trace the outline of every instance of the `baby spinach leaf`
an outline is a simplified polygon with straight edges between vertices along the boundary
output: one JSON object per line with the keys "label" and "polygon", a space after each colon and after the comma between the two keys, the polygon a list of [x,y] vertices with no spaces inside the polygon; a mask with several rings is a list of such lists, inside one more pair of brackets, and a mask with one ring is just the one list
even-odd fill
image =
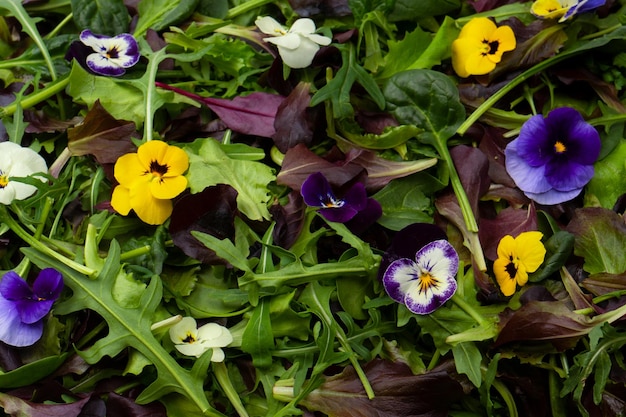
{"label": "baby spinach leaf", "polygon": [[482,380],[481,367],[482,355],[480,351],[473,342],[462,342],[452,346],[452,351],[454,358],[457,372],[467,375],[469,379],[476,387],[480,387]]}
{"label": "baby spinach leaf", "polygon": [[74,21],[77,27],[82,28],[89,29],[95,33],[113,36],[127,32],[130,19],[128,12],[124,4],[123,0],[101,0],[97,1],[87,0],[71,0]]}
{"label": "baby spinach leaf", "polygon": [[242,340],[242,351],[249,353],[252,357],[254,366],[260,368],[269,368],[272,364],[272,357],[271,352],[274,347],[274,337],[272,331],[272,322],[270,319],[270,297],[265,297],[259,301],[258,305],[254,309],[250,318],[244,330]]}
{"label": "baby spinach leaf", "polygon": [[152,29],[156,31],[162,30],[192,14],[200,0],[145,0],[140,2],[138,7],[139,13],[139,19],[134,34],[135,37],[141,37],[148,29]]}

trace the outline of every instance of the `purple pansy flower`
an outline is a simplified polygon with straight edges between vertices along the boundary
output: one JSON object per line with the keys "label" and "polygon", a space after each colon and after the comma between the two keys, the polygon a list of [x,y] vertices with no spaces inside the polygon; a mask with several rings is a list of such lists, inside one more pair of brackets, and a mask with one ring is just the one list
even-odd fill
{"label": "purple pansy flower", "polygon": [[508,144],[505,150],[505,164],[507,171],[521,190],[530,198],[540,204],[549,205],[558,204],[572,199],[578,195],[594,175],[594,164],[599,155],[601,144],[599,135],[595,128],[585,121],[579,112],[572,108],[563,107],[552,110],[545,119],[542,115],[535,115],[525,122],[520,131],[519,137]]}
{"label": "purple pansy flower", "polygon": [[73,42],[65,58],[69,60],[75,58],[81,65],[94,74],[108,76],[120,76],[124,74],[126,69],[131,67],[139,61],[140,57],[139,48],[135,39],[132,35],[125,33],[111,37],[92,33],[90,30],[83,30],[80,35],[80,41]]}
{"label": "purple pansy flower", "polygon": [[606,2],[606,0],[579,0],[576,5],[570,7],[564,16],[559,21],[564,21],[573,16],[577,14],[587,12],[604,5]]}
{"label": "purple pansy flower", "polygon": [[32,288],[16,273],[12,271],[7,272],[0,282],[0,341],[16,347],[30,346],[41,338],[43,331],[43,319],[51,309],[53,304],[59,297],[63,288],[63,279],[61,273],[52,268],[44,268],[34,282]]}
{"label": "purple pansy flower", "polygon": [[394,300],[405,305],[412,312],[418,314],[430,314],[452,297],[456,291],[457,287],[455,276],[458,270],[459,260],[457,252],[448,241],[441,239],[429,243],[416,252],[415,260],[405,258],[397,259],[390,264],[384,273],[382,282],[387,294]]}
{"label": "purple pansy flower", "polygon": [[301,187],[301,193],[306,204],[312,207],[318,207],[320,214],[330,221],[344,223],[354,219],[359,221],[359,223],[367,223],[362,219],[356,218],[357,214],[361,213],[365,213],[368,219],[375,221],[382,213],[379,203],[375,200],[367,197],[367,193],[363,184],[358,182],[351,186],[340,198],[336,196],[330,184],[324,175],[318,172],[309,176],[303,183]]}

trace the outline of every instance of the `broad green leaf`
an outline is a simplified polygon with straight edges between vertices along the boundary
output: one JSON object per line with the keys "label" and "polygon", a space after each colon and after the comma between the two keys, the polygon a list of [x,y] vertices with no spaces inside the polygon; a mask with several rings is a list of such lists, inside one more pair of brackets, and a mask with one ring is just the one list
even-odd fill
{"label": "broad green leaf", "polygon": [[481,367],[482,355],[480,351],[473,342],[461,342],[452,347],[452,351],[454,358],[457,372],[467,375],[470,380],[476,387],[480,387],[482,380]]}
{"label": "broad green leaf", "polygon": [[148,29],[152,29],[156,31],[160,31],[167,28],[171,25],[176,23],[191,15],[198,4],[200,0],[142,0],[139,4],[138,8],[139,14],[139,18],[134,33],[135,38],[143,36]]}
{"label": "broad green leaf", "polygon": [[46,357],[24,365],[8,372],[0,372],[0,388],[7,389],[20,387],[32,384],[37,382],[48,376],[64,363],[70,353],[65,353],[61,355]]}
{"label": "broad green leaf", "polygon": [[[194,416],[207,415],[218,417],[224,416],[211,407],[203,391],[204,376],[200,377],[180,366],[155,338],[150,329],[155,311],[162,301],[162,289],[160,281],[157,277],[153,277],[141,295],[138,307],[124,307],[117,302],[112,291],[117,276],[121,270],[119,245],[114,240],[110,246],[108,255],[97,279],[91,279],[74,271],[63,263],[31,248],[24,248],[23,251],[32,262],[41,268],[53,267],[63,274],[65,284],[72,290],[72,296],[55,306],[55,313],[63,315],[86,309],[92,310],[100,315],[108,323],[108,333],[89,348],[79,352],[87,363],[94,364],[106,357],[114,357],[127,348],[136,349],[147,358],[155,366],[158,378],[144,390],[137,399],[137,403],[146,403],[156,400],[169,393],[179,393],[187,397],[188,401],[194,404],[197,410]],[[200,359],[195,365],[202,365]]]}
{"label": "broad green leaf", "polygon": [[123,0],[100,0],[96,1],[90,0],[71,0],[74,23],[80,28],[88,29],[97,34],[102,34],[112,36],[127,32],[130,20],[130,17],[124,4]]}
{"label": "broad green leaf", "polygon": [[396,231],[416,222],[433,223],[432,199],[425,194],[425,187],[420,187],[420,183],[415,181],[420,174],[394,180],[373,196],[382,206],[383,213],[378,223],[386,227]]}
{"label": "broad green leaf", "polygon": [[595,171],[591,181],[587,184],[585,194],[585,202],[589,205],[598,205],[611,210],[620,196],[626,193],[626,181],[622,181],[626,176],[626,139],[621,139],[617,147],[603,159],[597,162],[594,166]]}
{"label": "broad green leaf", "polygon": [[224,151],[216,140],[209,138],[197,140],[184,148],[189,156],[190,166],[186,175],[192,193],[197,193],[210,186],[220,184],[229,184],[238,191],[237,202],[238,209],[250,219],[255,220],[269,219],[268,203],[270,196],[268,188],[268,184],[276,179],[272,169],[263,163],[254,161],[230,158]]}
{"label": "broad green leaf", "polygon": [[271,352],[274,348],[274,337],[272,331],[272,322],[270,319],[270,299],[266,297],[262,299],[254,309],[243,333],[241,349],[252,356],[254,366],[258,368],[268,368],[272,363],[272,357]]}
{"label": "broad green leaf", "polygon": [[574,249],[575,254],[584,258],[583,269],[591,274],[605,273],[616,274],[623,273],[626,269],[626,226],[622,217],[611,210],[597,207],[585,208],[576,210],[573,218],[567,227],[567,231],[574,234],[576,238]]}
{"label": "broad green leaf", "polygon": [[547,252],[544,262],[539,270],[529,276],[529,281],[534,282],[539,282],[555,273],[557,273],[571,255],[575,243],[575,239],[573,235],[565,231],[558,231],[546,241],[545,245]]}

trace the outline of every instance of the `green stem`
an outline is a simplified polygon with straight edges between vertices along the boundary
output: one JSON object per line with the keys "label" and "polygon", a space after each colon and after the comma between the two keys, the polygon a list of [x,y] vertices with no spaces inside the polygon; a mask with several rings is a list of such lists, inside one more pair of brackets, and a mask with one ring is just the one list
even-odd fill
{"label": "green stem", "polygon": [[490,325],[488,321],[486,320],[470,305],[461,297],[455,293],[451,299],[454,303],[471,317],[481,326],[486,327]]}
{"label": "green stem", "polygon": [[147,254],[149,253],[151,249],[151,245],[144,245],[144,246],[130,250],[121,254],[120,257],[120,261],[123,262],[129,259]]}
{"label": "green stem", "polygon": [[492,384],[492,385],[498,392],[505,403],[508,409],[509,417],[518,417],[518,413],[513,396],[510,391],[505,384],[495,379]]}
{"label": "green stem", "polygon": [[235,17],[248,12],[265,5],[273,2],[275,0],[252,0],[247,2],[246,2],[230,9],[225,18],[226,19],[232,19]]}
{"label": "green stem", "polygon": [[213,371],[216,378],[221,387],[240,417],[247,417],[249,416],[244,406],[238,393],[235,389],[230,379],[226,365],[222,362],[213,362],[212,365]]}
{"label": "green stem", "polygon": [[34,93],[27,96],[18,102],[14,102],[1,109],[0,107],[0,117],[3,117],[13,115],[19,106],[24,110],[34,106],[60,92],[70,83],[69,75],[67,75],[63,78],[61,78],[49,84],[44,88]]}
{"label": "green stem", "polygon": [[441,354],[439,350],[435,350],[434,354],[431,359],[426,369],[428,371],[430,371],[435,368],[435,367],[438,363],[440,358],[441,358]]}
{"label": "green stem", "polygon": [[46,39],[50,39],[56,36],[59,31],[68,23],[72,21],[73,17],[73,13],[69,13],[51,32],[46,35]]}
{"label": "green stem", "polygon": [[94,270],[67,258],[46,246],[37,239],[27,233],[7,211],[5,208],[2,208],[4,216],[2,216],[2,222],[6,224],[14,233],[32,247],[45,254],[61,262],[81,274],[94,278],[95,278],[98,272]]}

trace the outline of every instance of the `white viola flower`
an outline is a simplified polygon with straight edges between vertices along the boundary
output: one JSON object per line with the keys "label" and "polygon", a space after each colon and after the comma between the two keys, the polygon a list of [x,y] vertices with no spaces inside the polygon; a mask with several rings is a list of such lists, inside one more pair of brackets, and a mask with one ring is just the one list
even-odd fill
{"label": "white viola flower", "polygon": [[108,76],[119,76],[125,74],[125,69],[133,66],[139,61],[140,57],[139,48],[135,39],[132,35],[125,33],[112,37],[92,33],[90,30],[83,30],[80,35],[80,41],[85,45],[92,48],[94,52],[86,56],[86,64],[88,68],[96,74]]}
{"label": "white viola flower", "polygon": [[35,186],[16,181],[11,180],[12,177],[28,177],[36,173],[45,173],[48,169],[46,162],[38,153],[29,148],[21,146],[15,143],[7,141],[0,143],[0,204],[10,205],[12,201],[26,199],[35,193],[37,189]]}
{"label": "white viola flower", "polygon": [[287,31],[281,24],[271,17],[267,16],[256,18],[255,24],[263,33],[271,36],[264,39],[267,42],[274,44],[278,47],[278,51],[285,64],[292,68],[304,68],[309,66],[321,45],[325,46],[330,44],[332,40],[325,36],[314,33],[316,29],[314,21],[308,18],[303,18],[296,20],[292,26]]}
{"label": "white viola flower", "polygon": [[233,337],[228,329],[216,323],[209,323],[198,328],[195,319],[191,317],[185,317],[180,321],[169,329],[170,338],[179,352],[185,355],[199,357],[208,350],[212,348],[212,354],[211,361],[216,362],[223,362],[225,355],[221,348],[227,346],[233,341]]}

